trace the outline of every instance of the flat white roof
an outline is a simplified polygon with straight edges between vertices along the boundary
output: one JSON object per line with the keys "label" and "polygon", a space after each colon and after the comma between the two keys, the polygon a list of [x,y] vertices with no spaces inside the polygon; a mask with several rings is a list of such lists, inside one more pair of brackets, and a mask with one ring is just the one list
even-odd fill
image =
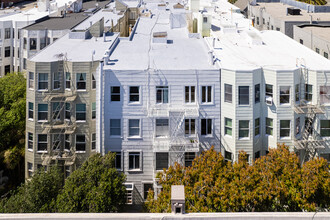
{"label": "flat white roof", "polygon": [[[146,8],[151,11],[155,15],[151,17],[140,17],[139,23],[137,24],[135,33],[132,41],[122,39],[114,51],[110,56],[111,65],[105,66],[104,69],[123,70],[145,70],[149,68],[167,70],[188,70],[199,69],[204,70],[211,69],[215,69],[215,66],[210,65],[209,51],[203,39],[189,38],[189,33],[186,24],[186,15],[184,10],[178,9],[173,9],[173,5],[178,3],[175,0],[166,7],[170,10],[158,10],[158,3],[147,3]],[[153,32],[167,32],[167,40],[163,43],[153,43]],[[178,27],[171,29],[171,24],[173,21]],[[174,20],[171,20],[171,16],[175,16]]]}
{"label": "flat white roof", "polygon": [[107,49],[111,47],[118,35],[117,32],[111,36],[107,36],[105,43],[102,37],[96,38],[94,37],[90,39],[69,39],[69,34],[67,34],[46,48],[35,55],[30,60],[34,62],[53,62],[59,60],[57,56],[59,54],[65,54],[68,61],[75,62],[89,62],[93,60],[101,60]]}

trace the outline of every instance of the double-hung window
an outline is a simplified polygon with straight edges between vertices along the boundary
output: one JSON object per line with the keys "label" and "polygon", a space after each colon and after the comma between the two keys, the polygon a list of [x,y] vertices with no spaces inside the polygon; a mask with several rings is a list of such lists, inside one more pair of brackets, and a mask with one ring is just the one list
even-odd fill
{"label": "double-hung window", "polygon": [[195,86],[185,86],[185,103],[195,103]]}
{"label": "double-hung window", "polygon": [[10,56],[11,52],[11,47],[9,46],[7,47],[5,47],[5,57],[10,57],[11,55]]}
{"label": "double-hung window", "polygon": [[249,86],[239,86],[239,105],[249,105]]}
{"label": "double-hung window", "polygon": [[66,74],[65,77],[65,89],[70,90],[71,88],[71,73],[69,72],[64,73]]}
{"label": "double-hung window", "polygon": [[112,102],[116,101],[120,101],[120,86],[111,86],[111,100]]}
{"label": "double-hung window", "polygon": [[207,104],[212,103],[212,86],[202,86],[202,101],[201,99],[202,104]]}
{"label": "double-hung window", "polygon": [[156,170],[159,170],[168,169],[169,159],[169,153],[167,152],[157,152],[156,155]]}
{"label": "double-hung window", "polygon": [[28,132],[28,150],[32,151],[33,149],[33,133]]}
{"label": "double-hung window", "polygon": [[48,105],[46,104],[38,104],[38,121],[47,121],[48,119]]}
{"label": "double-hung window", "polygon": [[69,103],[65,103],[65,119],[67,120],[71,120],[71,104]]}
{"label": "double-hung window", "polygon": [[266,97],[273,97],[273,86],[274,85],[266,84],[265,89],[265,93]]}
{"label": "double-hung window", "polygon": [[79,151],[84,152],[86,149],[86,139],[84,134],[77,134],[76,137],[76,151]]}
{"label": "double-hung window", "polygon": [[185,167],[192,166],[193,160],[194,160],[196,156],[195,152],[185,152]]}
{"label": "double-hung window", "polygon": [[96,119],[96,102],[93,102],[92,105],[92,119]]}
{"label": "double-hung window", "polygon": [[168,86],[157,86],[156,89],[156,103],[161,103],[165,104],[168,103]]}
{"label": "double-hung window", "polygon": [[55,120],[60,120],[61,116],[60,112],[61,108],[61,107],[59,102],[53,102],[52,105],[52,115],[53,113],[52,119]]}
{"label": "double-hung window", "polygon": [[47,90],[48,88],[48,73],[39,73],[38,76],[38,89],[41,90]]}
{"label": "double-hung window", "polygon": [[52,150],[54,151],[58,151],[62,149],[60,149],[61,147],[61,140],[63,139],[63,135],[61,134],[52,134]]}
{"label": "double-hung window", "polygon": [[66,151],[70,151],[71,145],[71,138],[70,134],[65,134],[65,143],[64,148]]}
{"label": "double-hung window", "polygon": [[260,118],[256,118],[258,119],[255,119],[255,126],[254,130],[255,132],[255,136],[260,135]]}
{"label": "double-hung window", "polygon": [[32,89],[34,88],[34,72],[29,72],[29,83],[28,81],[29,85],[29,88]]}
{"label": "double-hung window", "polygon": [[185,135],[191,136],[189,135],[194,135],[196,134],[195,127],[195,119],[185,119]]}
{"label": "double-hung window", "polygon": [[156,137],[169,137],[169,120],[167,119],[156,119]]}
{"label": "double-hung window", "polygon": [[60,76],[59,72],[54,72],[53,75],[53,89],[56,90],[60,89]]}
{"label": "double-hung window", "polygon": [[322,137],[330,137],[330,120],[320,120],[320,133]]}
{"label": "double-hung window", "polygon": [[280,86],[280,104],[283,104],[290,103],[290,86]]}
{"label": "double-hung window", "polygon": [[269,118],[266,118],[266,133],[267,135],[271,135],[272,137],[273,133],[273,119]]}
{"label": "double-hung window", "polygon": [[94,76],[94,74],[92,74],[92,89],[96,89],[96,80]]}
{"label": "double-hung window", "polygon": [[224,132],[226,136],[227,135],[232,136],[232,119],[228,118],[224,118],[225,122]]}
{"label": "double-hung window", "polygon": [[309,84],[305,84],[305,100],[308,101],[312,101],[312,95],[313,97],[312,89],[313,91],[313,86]]}
{"label": "double-hung window", "polygon": [[240,120],[239,123],[239,138],[248,138],[249,136],[249,120]]}
{"label": "double-hung window", "polygon": [[232,103],[232,85],[226,84],[224,84],[225,88],[225,102]]}
{"label": "double-hung window", "polygon": [[129,87],[129,102],[134,103],[138,103],[140,101],[139,97],[140,93],[139,95],[139,89],[141,89],[137,86],[133,86]]}
{"label": "double-hung window", "polygon": [[212,119],[201,119],[201,135],[212,135]]}
{"label": "double-hung window", "polygon": [[260,84],[256,84],[255,87],[255,91],[254,89],[255,95],[255,103],[259,103],[260,101]]}
{"label": "double-hung window", "polygon": [[141,166],[140,167],[141,153],[139,152],[129,152],[129,170],[139,170]]}
{"label": "double-hung window", "polygon": [[91,150],[95,150],[96,148],[96,133],[92,133],[91,149]]}
{"label": "double-hung window", "polygon": [[86,121],[86,104],[76,104],[76,120],[79,121]]}
{"label": "double-hung window", "polygon": [[280,120],[280,136],[281,138],[286,137],[290,137],[290,120]]}
{"label": "double-hung window", "polygon": [[33,120],[34,116],[33,118],[34,114],[34,104],[32,102],[28,102],[28,119],[32,119]]}
{"label": "double-hung window", "polygon": [[29,162],[27,162],[28,177],[32,177],[33,173],[33,164]]}
{"label": "double-hung window", "polygon": [[320,103],[323,104],[330,103],[330,86],[320,86]]}
{"label": "double-hung window", "polygon": [[110,119],[110,136],[121,136],[121,119]]}
{"label": "double-hung window", "polygon": [[129,119],[128,123],[129,125],[129,137],[140,137],[140,119]]}
{"label": "double-hung window", "polygon": [[295,87],[295,100],[297,103],[300,99],[300,84],[296,84]]}
{"label": "double-hung window", "polygon": [[76,76],[76,81],[77,85],[76,86],[77,90],[86,90],[86,73],[77,73]]}
{"label": "double-hung window", "polygon": [[39,134],[38,137],[37,151],[47,151],[47,145],[48,143],[47,134]]}
{"label": "double-hung window", "polygon": [[10,39],[11,37],[11,28],[5,28],[5,39]]}

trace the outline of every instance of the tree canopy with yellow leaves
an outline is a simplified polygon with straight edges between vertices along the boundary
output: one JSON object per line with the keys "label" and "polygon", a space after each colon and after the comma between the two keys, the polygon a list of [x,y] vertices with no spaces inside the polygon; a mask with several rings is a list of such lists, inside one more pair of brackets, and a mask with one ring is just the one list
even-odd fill
{"label": "tree canopy with yellow leaves", "polygon": [[216,152],[213,148],[204,152],[194,160],[191,167],[184,167],[179,164],[172,166],[166,171],[159,173],[160,178],[159,182],[163,187],[157,199],[154,199],[154,192],[150,191],[145,206],[148,212],[171,212],[170,199],[170,193],[171,185],[185,185],[186,212],[266,212],[306,211],[329,210],[330,200],[330,174],[329,166],[326,160],[322,158],[312,160],[305,163],[301,166],[298,158],[294,153],[290,152],[287,146],[282,145],[275,149],[270,150],[269,154],[258,159],[250,166],[247,162],[247,154],[243,152],[240,153],[238,162],[233,163],[225,161],[221,153]]}

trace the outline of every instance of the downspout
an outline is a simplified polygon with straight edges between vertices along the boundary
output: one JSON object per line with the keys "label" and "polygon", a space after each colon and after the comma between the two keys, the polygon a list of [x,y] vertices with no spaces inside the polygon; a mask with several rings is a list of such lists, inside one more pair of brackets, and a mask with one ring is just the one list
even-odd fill
{"label": "downspout", "polygon": [[99,64],[99,69],[98,80],[99,84],[97,86],[97,93],[96,97],[98,97],[97,100],[98,105],[97,113],[98,111],[97,119],[98,117],[97,124],[98,131],[97,134],[97,144],[96,149],[97,147],[97,152],[101,153],[101,155],[104,155],[104,145],[101,143],[105,143],[103,141],[103,99],[103,68],[104,62],[102,59]]}

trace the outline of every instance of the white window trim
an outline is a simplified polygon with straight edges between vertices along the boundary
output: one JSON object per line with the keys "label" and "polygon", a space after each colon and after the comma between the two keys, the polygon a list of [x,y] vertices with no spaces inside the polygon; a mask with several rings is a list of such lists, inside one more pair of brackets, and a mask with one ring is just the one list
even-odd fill
{"label": "white window trim", "polygon": [[[265,117],[265,136],[274,137],[274,118],[271,118]],[[273,134],[271,135],[272,134],[267,134],[267,118],[272,120],[273,125],[272,125],[271,129],[272,127]]]}
{"label": "white window trim", "polygon": [[[82,123],[86,122],[87,118],[87,107],[86,103],[76,103],[75,108],[75,117],[76,123]],[[77,104],[85,104],[86,109],[85,112],[85,120],[77,120],[77,116],[76,118],[77,114]]]}
{"label": "white window trim", "polygon": [[[158,138],[161,139],[166,139],[170,137],[171,136],[170,131],[171,133],[170,128],[170,119],[165,117],[162,118],[162,117],[158,118],[155,118],[155,124],[154,137],[158,139]],[[157,119],[164,119],[166,120],[167,118],[168,122],[168,135],[166,136],[157,136]]]}
{"label": "white window trim", "polygon": [[[259,138],[261,133],[261,125],[260,127],[261,123],[261,118],[259,117],[260,118],[255,118],[253,124],[254,125],[253,129],[254,127],[253,131],[254,133],[253,134],[255,138]],[[256,125],[255,121],[256,123],[256,119],[259,119],[259,127],[258,125],[259,130],[259,134],[256,135],[255,132],[256,127],[257,129]]]}
{"label": "white window trim", "polygon": [[[34,141],[35,137],[34,138],[34,133],[30,132],[27,132],[27,142],[29,147],[29,143],[32,143],[32,148],[29,148],[28,146],[28,151],[33,152],[34,145]],[[33,134],[32,135],[32,140],[33,141],[29,140],[29,133]]]}
{"label": "white window trim", "polygon": [[[233,136],[233,122],[234,120],[232,118],[224,117],[224,135],[225,137],[229,137],[232,138]],[[232,126],[231,127],[232,131],[232,135],[226,134],[226,133],[225,130],[226,132],[226,127],[230,128],[228,127],[230,126],[226,126],[226,119],[230,119],[232,122]]]}
{"label": "white window trim", "polygon": [[[53,90],[57,91],[61,89],[61,85],[60,74],[61,73],[57,72],[58,76],[58,80],[55,80],[55,76],[56,72],[53,72],[52,85]],[[55,88],[55,82],[59,82],[59,88]]]}
{"label": "white window trim", "polygon": [[[214,100],[215,86],[213,85],[207,84],[209,85],[200,85],[200,92],[199,90],[200,96],[200,100],[199,100],[201,105],[206,105],[204,106],[210,105],[214,105]],[[205,87],[211,86],[211,102],[202,102],[202,87],[206,86]],[[208,95],[209,94],[206,94],[206,99]]]}
{"label": "white window trim", "polygon": [[119,151],[114,150],[113,152],[116,153],[121,153],[121,168],[120,169],[116,168],[118,171],[124,171],[124,151],[123,150],[119,150]]}
{"label": "white window trim", "polygon": [[[110,85],[110,103],[121,103],[123,101],[122,98],[122,86],[118,85]],[[117,95],[119,94],[120,100],[121,101],[112,101],[112,100],[111,96],[114,95],[112,94]],[[120,91],[119,93],[112,93],[112,87],[119,87]],[[140,92],[140,89],[139,90]]]}
{"label": "white window trim", "polygon": [[[204,138],[213,138],[214,132],[214,122],[215,118],[213,117],[208,117],[206,118],[199,118],[199,122],[197,123],[200,123],[199,130],[198,132],[200,132],[200,135]],[[205,135],[201,134],[202,123],[201,122],[202,119],[207,119],[205,120],[210,119],[212,120],[211,134],[207,134]],[[207,128],[207,123],[206,125],[206,130]]]}
{"label": "white window trim", "polygon": [[[97,142],[96,137],[96,131],[95,133],[91,133],[90,147],[90,148],[92,152],[96,151],[96,146]],[[95,143],[95,149],[92,149],[93,142],[96,142]],[[95,134],[95,140],[93,141],[93,134]]]}
{"label": "white window trim", "polygon": [[[282,85],[278,87],[279,94],[278,95],[278,104],[282,106],[289,106],[291,105],[292,93],[291,89],[293,87],[290,85]],[[289,91],[289,103],[281,103],[281,96],[280,91],[281,93],[281,87],[288,87],[290,88]]]}
{"label": "white window trim", "polygon": [[[142,150],[128,150],[127,153],[127,165],[128,163],[127,171],[130,172],[142,172],[143,170],[143,157]],[[129,154],[132,153],[139,153],[140,155],[140,159],[139,164],[140,168],[138,169],[129,169]]]}
{"label": "white window trim", "polygon": [[[279,119],[279,135],[278,135],[280,140],[292,139],[291,138],[292,134],[291,136],[292,129],[291,127],[292,123],[290,119]],[[282,137],[280,136],[281,132],[281,121],[288,121],[290,122],[289,126],[289,136],[285,137]],[[287,129],[288,129],[288,128],[284,128]]]}
{"label": "white window trim", "polygon": [[[184,129],[183,127],[184,131],[184,135],[187,137],[196,138],[197,136],[197,130],[198,132],[197,128],[198,130],[197,122],[198,124],[198,118],[184,118]],[[188,119],[189,121],[189,134],[185,134],[185,120]],[[193,135],[191,132],[191,121],[192,119],[195,120],[195,132]]]}
{"label": "white window trim", "polygon": [[[86,134],[75,134],[75,153],[86,153],[87,143],[87,141]],[[77,151],[76,144],[77,146],[77,139],[77,135],[84,135],[85,137],[85,143],[84,141],[85,145],[85,151]],[[82,142],[78,142],[79,143],[84,143]]]}
{"label": "white window trim", "polygon": [[[166,105],[170,104],[170,86],[168,85],[156,85],[155,88],[155,95],[156,105]],[[168,102],[166,103],[163,102],[164,97],[163,93],[164,95],[164,89],[166,88],[158,88],[161,89],[163,91],[162,94],[162,98],[161,102],[157,103],[157,87],[162,87],[160,86],[165,87],[167,87],[168,95]]]}
{"label": "white window trim", "polygon": [[[142,103],[141,87],[142,88],[141,86],[137,86],[131,85],[132,86],[128,86],[128,90],[127,95],[128,93],[127,101],[128,99],[128,105],[141,105]],[[130,88],[132,87],[138,87],[139,89],[139,101],[130,101]]]}
{"label": "white window trim", "polygon": [[[50,90],[49,89],[49,77],[49,73],[38,73],[38,90],[36,91],[42,92]],[[46,82],[46,81],[41,81],[39,80],[40,76],[39,74],[47,74],[47,85],[48,88],[46,89],[40,89],[39,87],[39,83],[42,82]]]}
{"label": "white window trim", "polygon": [[[127,120],[127,139],[142,139],[142,129],[141,127],[142,123],[142,119],[140,118],[130,118],[128,119]],[[139,120],[139,135],[137,136],[129,136],[129,120]]]}
{"label": "white window trim", "polygon": [[[37,122],[48,122],[49,115],[48,106],[49,108],[48,104],[46,104],[47,106],[47,119],[45,120],[39,120],[39,105],[38,107],[37,118]],[[41,104],[45,104],[43,103],[38,103],[38,105]],[[43,111],[41,112],[46,112],[44,111]]]}
{"label": "white window trim", "polygon": [[[87,73],[82,72],[80,73],[75,73],[76,83],[75,81],[76,91],[79,92],[86,92],[87,90]],[[85,89],[78,89],[78,85],[77,74],[86,74],[85,77],[86,75],[85,84]]]}
{"label": "white window trim", "polygon": [[[65,90],[70,91],[71,91],[72,83],[72,76],[71,72],[66,72],[65,73]],[[67,81],[71,81],[70,82],[70,88],[68,88],[66,87],[66,83]],[[68,79],[66,77],[67,73],[69,73],[70,77],[70,80],[66,80]]]}
{"label": "white window trim", "polygon": [[48,143],[49,139],[47,134],[47,141],[45,142],[40,142],[43,143],[47,143],[47,145],[46,150],[38,150],[39,140],[39,134],[37,134],[37,147],[36,145],[37,149],[37,153],[47,153],[48,152],[47,148],[48,150]]}
{"label": "white window trim", "polygon": [[[122,138],[123,136],[123,131],[122,133],[123,129],[122,130],[123,126],[123,122],[122,118],[110,118],[109,121],[109,133],[110,133],[109,137],[112,138]],[[120,131],[121,135],[111,135],[111,121],[112,119],[116,119],[120,120]]]}
{"label": "white window trim", "polygon": [[[34,115],[35,111],[35,106],[33,102],[28,102],[28,112],[27,110],[28,117],[27,117],[29,121],[34,121],[35,113]],[[33,118],[31,118],[29,117],[30,109],[29,103],[32,103],[33,107],[32,111],[33,115]]]}
{"label": "white window trim", "polygon": [[[187,85],[183,86],[183,104],[188,105],[196,105],[196,101],[198,100],[197,97],[197,86],[195,85]],[[185,97],[185,87],[189,87],[189,102],[186,102]],[[195,98],[193,102],[192,103],[191,96],[191,87],[195,87]]]}
{"label": "white window trim", "polygon": [[[238,122],[238,140],[250,140],[251,134],[251,123],[250,121],[252,120],[237,120]],[[248,129],[244,128],[243,130],[248,130],[248,137],[239,137],[239,133],[240,129],[239,122],[242,121],[248,121],[248,125],[249,125]]]}
{"label": "white window trim", "polygon": [[[147,184],[152,184],[154,189],[154,183],[151,181],[142,181],[141,184],[142,182],[141,187],[142,188],[141,191],[143,195],[143,197],[144,197],[144,185]],[[144,199],[142,200],[146,201],[147,198],[142,198]]]}
{"label": "white window trim", "polygon": [[[240,107],[247,107],[251,106],[251,99],[250,101],[251,96],[250,98],[251,86],[249,85],[238,85],[237,88],[237,106]],[[248,87],[248,98],[249,104],[239,104],[240,98],[239,87]]]}

